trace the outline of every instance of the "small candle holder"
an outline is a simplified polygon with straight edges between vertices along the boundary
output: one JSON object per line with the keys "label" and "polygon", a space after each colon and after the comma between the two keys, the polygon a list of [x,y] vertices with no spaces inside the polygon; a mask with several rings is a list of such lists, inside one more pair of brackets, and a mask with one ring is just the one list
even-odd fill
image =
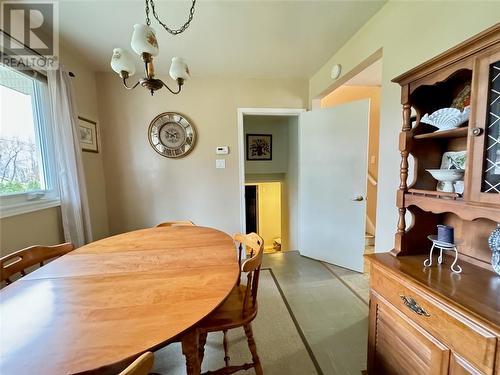
{"label": "small candle holder", "polygon": [[440,253],[438,257],[438,264],[443,264],[443,251],[453,251],[455,256],[454,260],[450,268],[453,273],[459,274],[462,272],[462,268],[457,264],[458,260],[458,251],[456,245],[452,243],[449,243],[438,240],[438,236],[434,235],[431,235],[427,237],[432,242],[432,246],[430,250],[429,258],[424,261],[424,266],[429,267],[433,264],[433,254],[434,248],[440,249]]}

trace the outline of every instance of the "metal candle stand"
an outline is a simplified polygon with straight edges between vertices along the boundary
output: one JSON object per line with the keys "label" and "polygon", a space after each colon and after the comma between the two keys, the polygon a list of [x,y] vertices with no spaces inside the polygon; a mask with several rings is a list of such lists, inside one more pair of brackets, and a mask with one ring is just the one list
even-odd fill
{"label": "metal candle stand", "polygon": [[462,272],[462,268],[457,264],[458,258],[458,251],[456,245],[446,243],[436,240],[435,236],[429,236],[428,238],[433,242],[432,246],[430,250],[429,258],[424,261],[424,266],[428,267],[432,265],[433,261],[432,259],[434,248],[440,249],[440,254],[438,257],[438,264],[443,264],[443,251],[454,251],[455,255],[455,258],[450,268],[453,273],[459,274]]}

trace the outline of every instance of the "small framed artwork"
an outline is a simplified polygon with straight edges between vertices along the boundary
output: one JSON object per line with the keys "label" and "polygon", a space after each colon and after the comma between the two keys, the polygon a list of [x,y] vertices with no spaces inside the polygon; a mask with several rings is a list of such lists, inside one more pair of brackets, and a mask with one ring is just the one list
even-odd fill
{"label": "small framed artwork", "polygon": [[252,161],[261,161],[272,160],[272,134],[246,134],[247,160]]}
{"label": "small framed artwork", "polygon": [[99,153],[98,147],[97,128],[97,122],[78,116],[79,124],[79,132],[80,144],[82,148],[82,151]]}

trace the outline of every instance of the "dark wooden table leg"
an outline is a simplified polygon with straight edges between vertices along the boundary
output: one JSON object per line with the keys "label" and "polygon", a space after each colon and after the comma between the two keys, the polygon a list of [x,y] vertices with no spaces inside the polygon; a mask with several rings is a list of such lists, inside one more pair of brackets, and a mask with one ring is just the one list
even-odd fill
{"label": "dark wooden table leg", "polygon": [[193,329],[185,334],[182,339],[182,351],[186,359],[186,367],[187,375],[200,375],[201,369],[199,358],[199,335],[196,329]]}

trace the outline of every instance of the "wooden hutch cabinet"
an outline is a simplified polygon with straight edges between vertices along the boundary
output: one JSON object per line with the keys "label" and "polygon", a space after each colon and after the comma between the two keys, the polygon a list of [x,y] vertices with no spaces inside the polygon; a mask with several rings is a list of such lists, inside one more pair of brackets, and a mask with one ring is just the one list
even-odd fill
{"label": "wooden hutch cabinet", "polygon": [[[371,268],[370,320],[368,351],[368,373],[385,375],[452,374],[500,374],[500,276],[493,272],[488,237],[500,221],[500,23],[491,28],[398,77],[392,81],[401,85],[402,92],[403,122],[399,145],[401,157],[400,172],[400,183],[396,199],[399,216],[394,249],[389,253],[367,255]],[[426,268],[423,264],[433,243],[426,237],[436,233],[438,224],[453,225],[462,273],[456,274],[449,269],[453,259],[445,254],[443,264],[437,264],[435,253],[433,264]],[[466,152],[464,183],[453,192],[437,191],[437,181],[425,170],[442,168],[444,152]],[[460,127],[441,131],[421,121],[422,117],[439,109],[451,107],[463,97],[470,110],[469,120]]]}

